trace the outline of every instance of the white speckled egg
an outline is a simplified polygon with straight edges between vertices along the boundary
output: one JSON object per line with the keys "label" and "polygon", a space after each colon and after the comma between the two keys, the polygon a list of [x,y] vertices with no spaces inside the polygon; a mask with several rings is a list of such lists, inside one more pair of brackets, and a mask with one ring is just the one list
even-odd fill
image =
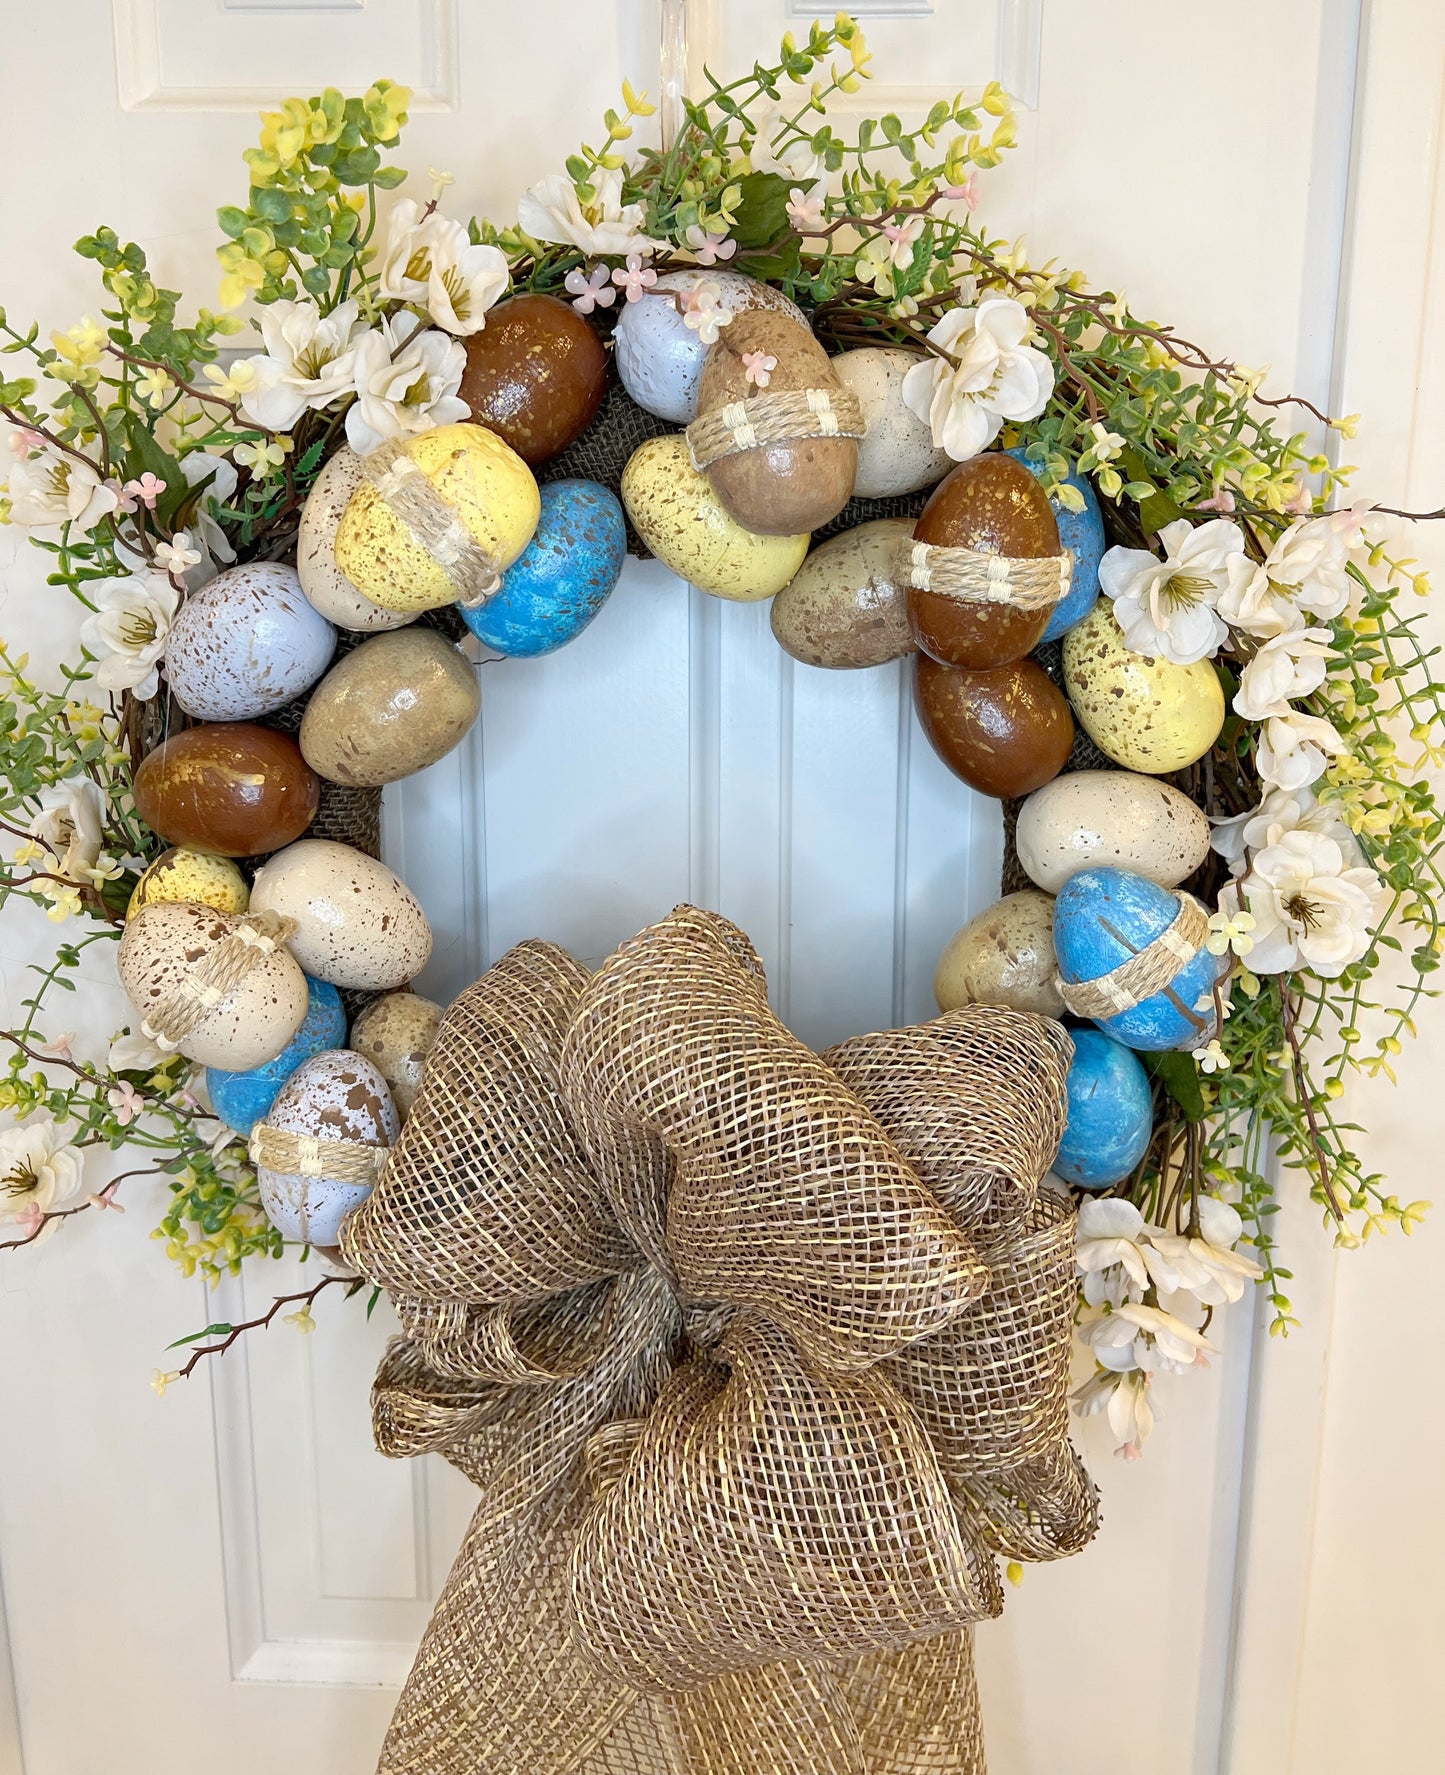
{"label": "white speckled egg", "polygon": [[[285,948],[259,954],[245,974],[180,1044],[180,1053],[203,1065],[233,1071],[247,1071],[275,1059],[286,1047],[305,1019],[309,1003],[307,982],[300,966]],[[238,925],[239,918],[200,903],[156,902],[142,908],[126,925],[117,956],[121,984],[143,1022],[184,984]]]}
{"label": "white speckled egg", "polygon": [[350,498],[365,477],[360,457],[344,446],[327,461],[314,482],[303,509],[297,547],[297,569],[302,590],[310,603],[326,620],[345,630],[375,632],[392,629],[413,622],[419,612],[383,609],[364,597],[335,563],[334,544],[340,518]]}
{"label": "white speckled egg", "polygon": [[1179,790],[1150,776],[1124,771],[1092,770],[1063,774],[1028,797],[1019,814],[1016,843],[1020,862],[1031,879],[1048,893],[1057,893],[1075,872],[1097,866],[1122,868],[1144,876],[1166,888],[1179,885],[1200,866],[1208,853],[1210,829],[1203,811]]}
{"label": "white speckled egg", "polygon": [[624,303],[614,334],[615,361],[623,384],[631,398],[646,411],[681,426],[697,418],[698,391],[708,347],[697,330],[688,328],[670,293],[688,291],[706,280],[718,286],[721,302],[736,314],[751,309],[776,309],[807,325],[803,312],[777,289],[735,272],[698,268],[666,273],[659,277],[652,291],[634,302]]}
{"label": "white speckled egg", "polygon": [[424,967],[432,949],[432,934],[424,912],[401,880],[381,863],[348,845],[330,840],[302,839],[282,850],[257,872],[252,886],[251,911],[272,911],[296,920],[297,928],[289,946],[304,971],[341,988],[387,992],[406,983]]}
{"label": "white speckled egg", "polygon": [[295,568],[279,563],[256,562],[228,569],[190,595],[175,621],[167,643],[165,666],[171,693],[188,714],[201,721],[247,721],[276,710],[298,697],[320,678],[335,651],[335,630],[305,597]]}
{"label": "white speckled egg", "polygon": [[996,1005],[1056,1018],[1063,1015],[1063,1002],[1057,987],[1057,966],[1053,937],[1053,901],[1047,894],[1029,889],[1006,895],[955,934],[940,957],[935,976],[935,997],[943,1013],[970,1004]]}
{"label": "white speckled egg", "polygon": [[[266,1125],[289,1133],[315,1136],[324,1146],[328,1138],[388,1149],[399,1133],[399,1119],[387,1084],[375,1066],[351,1050],[327,1050],[303,1064],[282,1089],[266,1119]],[[288,1175],[258,1165],[258,1189],[266,1214],[283,1236],[317,1246],[335,1247],[344,1217],[369,1194],[372,1186],[337,1177]]]}
{"label": "white speckled egg", "polygon": [[442,1006],[416,993],[400,992],[389,994],[370,1005],[355,1022],[350,1037],[352,1047],[376,1066],[390,1089],[401,1117],[408,1116],[419,1089],[426,1059],[436,1039],[442,1015]]}
{"label": "white speckled egg", "polygon": [[936,484],[954,465],[947,452],[934,447],[930,427],[903,404],[903,378],[923,357],[905,347],[864,347],[840,354],[832,360],[834,371],[860,401],[867,430],[858,447],[858,466],[854,489],[855,498],[898,497]]}

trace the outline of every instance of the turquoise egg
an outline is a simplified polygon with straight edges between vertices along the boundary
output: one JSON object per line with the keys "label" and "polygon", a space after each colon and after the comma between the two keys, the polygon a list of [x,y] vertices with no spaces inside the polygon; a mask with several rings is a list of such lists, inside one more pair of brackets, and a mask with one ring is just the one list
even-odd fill
{"label": "turquoise egg", "polygon": [[226,1124],[248,1137],[255,1123],[267,1115],[280,1092],[295,1070],[320,1052],[344,1046],[347,1020],[336,986],[308,977],[308,1011],[298,1031],[276,1059],[249,1071],[229,1071],[217,1068],[206,1068],[206,1084],[212,1107]]}
{"label": "turquoise egg", "polygon": [[1153,1116],[1151,1087],[1143,1065],[1129,1048],[1094,1029],[1071,1030],[1075,1051],[1067,1079],[1067,1126],[1051,1170],[1073,1186],[1091,1190],[1104,1189],[1128,1177],[1145,1154],[1152,1134]]}
{"label": "turquoise egg", "polygon": [[[1096,979],[1124,962],[1172,924],[1179,910],[1175,893],[1134,872],[1099,867],[1074,874],[1063,886],[1055,901],[1054,936],[1060,976],[1067,985]],[[1212,1000],[1212,986],[1230,970],[1230,956],[1216,956],[1203,948],[1178,968],[1170,984],[1128,1011],[1095,1020],[1100,1028],[1132,1048],[1155,1051],[1202,1046],[1218,1034],[1217,1017]]]}
{"label": "turquoise egg", "polygon": [[[1084,509],[1077,513],[1068,511],[1055,496],[1050,501],[1058,527],[1061,546],[1072,551],[1074,558],[1069,594],[1056,606],[1041,640],[1057,640],[1087,616],[1099,597],[1099,568],[1107,543],[1100,506],[1091,481],[1072,470],[1065,479],[1068,485],[1078,490],[1084,499]],[[1044,477],[1044,468],[1028,460],[1025,446],[1007,451],[1041,481]]]}
{"label": "turquoise egg", "polygon": [[553,482],[541,487],[541,516],[530,544],[503,576],[500,592],[476,608],[461,607],[461,615],[472,632],[496,654],[521,658],[547,654],[573,640],[594,618],[618,582],[626,555],[626,531],[621,502],[607,488],[593,481],[572,479]]}

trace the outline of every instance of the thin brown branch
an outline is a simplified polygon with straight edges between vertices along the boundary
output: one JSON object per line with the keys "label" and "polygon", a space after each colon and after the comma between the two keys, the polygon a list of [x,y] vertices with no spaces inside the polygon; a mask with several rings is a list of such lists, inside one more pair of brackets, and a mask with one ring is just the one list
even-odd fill
{"label": "thin brown branch", "polygon": [[256,424],[244,416],[238,404],[226,400],[214,392],[203,391],[179,378],[168,364],[124,351],[111,344],[104,349],[123,362],[160,371],[181,391],[208,405],[219,407],[230,414],[239,429],[265,432],[265,428]]}
{"label": "thin brown branch", "polygon": [[267,1311],[256,1318],[231,1326],[228,1332],[216,1343],[196,1347],[185,1364],[178,1372],[177,1379],[187,1379],[202,1360],[222,1354],[233,1346],[247,1332],[269,1327],[283,1306],[298,1303],[307,1310],[323,1290],[344,1279],[336,1276],[326,1276],[309,1290],[276,1297]]}
{"label": "thin brown branch", "polygon": [[51,1223],[65,1220],[99,1205],[110,1205],[117,1189],[121,1183],[137,1177],[162,1175],[158,1167],[148,1167],[122,1173],[111,1179],[90,1198],[72,1206],[42,1213],[29,1233],[19,1238],[0,1241],[0,1252],[20,1249],[38,1240]]}

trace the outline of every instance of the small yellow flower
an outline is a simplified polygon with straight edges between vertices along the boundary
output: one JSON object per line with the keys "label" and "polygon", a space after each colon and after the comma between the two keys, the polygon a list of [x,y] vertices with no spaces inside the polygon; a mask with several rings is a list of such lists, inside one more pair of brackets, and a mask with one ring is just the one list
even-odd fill
{"label": "small yellow flower", "polygon": [[160,1397],[164,1397],[168,1387],[180,1379],[179,1371],[163,1371],[157,1368],[152,1371],[149,1382],[151,1389]]}
{"label": "small yellow flower", "polygon": [[203,375],[211,386],[208,392],[225,401],[236,402],[255,385],[257,373],[253,365],[247,360],[240,360],[228,371],[216,364],[203,365]]}
{"label": "small yellow flower", "polygon": [[1218,1039],[1214,1039],[1205,1047],[1195,1051],[1194,1058],[1201,1071],[1211,1074],[1228,1070],[1230,1062]]}
{"label": "small yellow flower", "polygon": [[296,1312],[284,1316],[284,1322],[293,1325],[301,1334],[309,1334],[315,1331],[316,1323],[310,1312],[308,1307],[304,1306]]}
{"label": "small yellow flower", "polygon": [[1208,919],[1210,934],[1206,941],[1206,947],[1212,955],[1222,956],[1231,950],[1242,958],[1254,948],[1254,938],[1249,934],[1256,928],[1256,920],[1250,912],[1242,910],[1232,916],[1224,912],[1217,912]]}
{"label": "small yellow flower", "polygon": [[146,368],[135,384],[137,394],[150,406],[160,406],[173,392],[175,386],[170,376],[162,367]]}
{"label": "small yellow flower", "polygon": [[1024,1566],[1017,1560],[1010,1560],[1006,1566],[1006,1576],[1010,1584],[1016,1587],[1020,1586],[1024,1580],[1025,1570]]}
{"label": "small yellow flower", "polygon": [[1361,417],[1357,412],[1331,421],[1332,427],[1348,440],[1352,440],[1356,435]]}

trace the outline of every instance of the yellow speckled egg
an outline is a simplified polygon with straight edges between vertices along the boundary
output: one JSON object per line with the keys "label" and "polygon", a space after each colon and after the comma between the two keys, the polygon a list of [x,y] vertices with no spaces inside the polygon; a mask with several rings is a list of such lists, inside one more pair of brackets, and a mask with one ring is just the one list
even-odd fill
{"label": "yellow speckled egg", "polygon": [[[403,454],[501,571],[512,564],[531,541],[541,511],[537,483],[524,461],[493,432],[471,423],[438,426],[409,440]],[[376,484],[367,479],[357,488],[340,516],[334,547],[336,565],[362,595],[385,610],[420,611],[455,602],[460,594],[445,565],[424,548],[401,515],[389,505]],[[408,476],[397,481],[396,503],[404,499]]]}
{"label": "yellow speckled egg", "polygon": [[127,921],[150,904],[187,902],[211,907],[236,915],[248,911],[250,892],[247,882],[233,860],[178,846],[167,850],[150,864],[137,882],[126,912]]}
{"label": "yellow speckled egg", "polygon": [[1226,714],[1222,688],[1211,664],[1205,660],[1183,667],[1161,657],[1149,658],[1128,649],[1110,603],[1102,598],[1089,615],[1063,638],[1063,664],[1066,690],[1078,720],[1102,752],[1125,769],[1160,776],[1183,768],[1201,758],[1218,738]]}
{"label": "yellow speckled egg", "polygon": [[628,461],[620,489],[630,519],[646,547],[671,570],[706,593],[738,601],[754,601],[773,596],[794,577],[807,554],[810,538],[807,534],[789,536],[759,535],[742,528],[725,510],[706,477],[693,468],[685,436],[674,434],[645,442]]}

